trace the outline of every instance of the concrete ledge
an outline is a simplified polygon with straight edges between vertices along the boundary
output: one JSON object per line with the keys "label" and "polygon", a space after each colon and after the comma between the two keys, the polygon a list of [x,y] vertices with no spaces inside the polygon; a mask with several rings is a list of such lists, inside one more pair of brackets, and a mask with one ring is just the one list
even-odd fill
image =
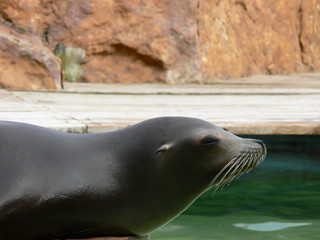
{"label": "concrete ledge", "polygon": [[68,83],[63,91],[18,91],[0,90],[0,120],[18,121],[30,123],[67,132],[88,133],[105,132],[125,127],[147,119],[162,116],[183,116],[200,118],[206,120],[237,134],[275,134],[320,135],[320,73],[300,74],[281,76],[253,76],[248,78],[219,81],[211,85],[180,85],[138,84],[134,85],[116,84],[96,84]]}

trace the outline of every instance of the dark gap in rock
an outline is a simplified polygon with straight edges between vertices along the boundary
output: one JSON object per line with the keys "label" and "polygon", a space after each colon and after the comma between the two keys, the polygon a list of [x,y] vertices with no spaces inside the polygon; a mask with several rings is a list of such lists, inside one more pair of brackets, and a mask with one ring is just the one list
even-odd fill
{"label": "dark gap in rock", "polygon": [[145,65],[155,68],[160,69],[158,70],[163,70],[165,69],[165,65],[163,61],[159,59],[156,59],[148,55],[142,54],[138,52],[135,48],[129,47],[125,45],[121,44],[111,44],[110,46],[114,49],[112,53],[114,55],[119,55],[124,57],[128,57],[132,59],[134,62],[134,60],[138,60],[142,61]]}
{"label": "dark gap in rock", "polygon": [[[30,29],[24,28],[21,27],[16,25],[10,21],[8,21],[4,19],[0,19],[0,24],[2,24],[7,27],[8,27],[18,33],[21,34],[34,35],[32,31]],[[1,12],[0,14],[1,16]]]}
{"label": "dark gap in rock", "polygon": [[0,16],[4,19],[1,21],[5,20],[3,21],[13,24],[12,20],[8,15],[8,14],[0,9]]}
{"label": "dark gap in rock", "polygon": [[244,9],[242,10],[247,11],[247,8],[245,2],[241,1],[237,1],[236,0],[235,5],[239,5]]}
{"label": "dark gap in rock", "polygon": [[43,41],[48,44],[49,42],[49,29],[45,29],[45,30],[43,34]]}
{"label": "dark gap in rock", "polygon": [[301,60],[303,63],[302,54],[304,51],[304,47],[301,40],[302,30],[302,8],[301,4],[302,4],[300,1],[300,5],[298,10],[298,14],[299,22],[298,20],[299,25],[298,34],[299,43],[301,55]]}

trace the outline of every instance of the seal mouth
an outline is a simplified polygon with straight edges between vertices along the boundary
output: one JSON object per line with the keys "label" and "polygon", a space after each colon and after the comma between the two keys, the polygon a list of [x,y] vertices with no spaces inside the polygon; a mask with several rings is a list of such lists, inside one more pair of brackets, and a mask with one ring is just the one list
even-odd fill
{"label": "seal mouth", "polygon": [[257,166],[266,158],[267,150],[264,144],[261,144],[262,147],[258,148],[253,148],[249,147],[241,151],[224,166],[218,173],[214,178],[209,185],[209,188],[215,186],[215,191],[220,188],[222,188],[231,183],[235,178],[239,178],[242,174],[247,173],[251,170]]}

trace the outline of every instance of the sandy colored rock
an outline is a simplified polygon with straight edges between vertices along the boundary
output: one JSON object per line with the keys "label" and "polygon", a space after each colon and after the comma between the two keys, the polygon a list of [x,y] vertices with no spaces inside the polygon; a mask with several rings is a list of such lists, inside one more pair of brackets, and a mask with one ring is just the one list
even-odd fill
{"label": "sandy colored rock", "polygon": [[41,0],[0,0],[0,18],[19,27],[28,31],[37,32],[42,31],[44,19],[43,13],[43,9],[41,7],[43,1]]}
{"label": "sandy colored rock", "polygon": [[50,50],[43,46],[40,38],[36,36],[21,34],[18,33],[6,26],[0,25],[0,87],[14,89],[55,89],[61,87],[61,66],[60,61]]}
{"label": "sandy colored rock", "polygon": [[84,72],[77,81],[92,82],[120,82],[124,83],[151,82],[181,83],[188,82],[210,82],[214,79],[225,79],[256,74],[285,74],[295,72],[320,71],[320,0],[271,0],[267,1],[235,0],[208,0],[204,1],[180,0],[171,1],[167,0],[116,0],[23,0],[1,0],[0,5],[0,18],[25,31],[38,35],[47,47],[53,52],[58,44],[69,47],[85,49],[85,56],[80,67]]}
{"label": "sandy colored rock", "polygon": [[314,70],[318,71],[320,68],[320,0],[302,0],[300,10],[300,43],[301,47],[302,63],[307,67],[309,71],[314,71]]}
{"label": "sandy colored rock", "polygon": [[4,0],[0,6],[0,15],[5,20],[19,26],[39,33],[52,51],[60,43],[68,47],[80,47],[87,50],[83,65],[84,74],[79,81],[94,82],[188,82],[199,82],[201,77],[201,61],[197,35],[197,2],[192,0],[160,1],[142,1],[138,0],[126,1],[94,0],[90,1],[84,0],[62,0],[52,1],[48,0],[24,1]]}
{"label": "sandy colored rock", "polygon": [[201,2],[200,11],[201,20],[199,25],[202,59],[202,70],[204,79],[210,82],[210,78],[224,78],[239,77],[254,74],[285,74],[293,72],[298,72],[309,71],[312,65],[312,70],[319,70],[320,66],[319,62],[320,50],[319,38],[320,1],[298,0],[287,1],[283,0],[258,1],[242,0],[223,1],[213,0]]}
{"label": "sandy colored rock", "polygon": [[197,34],[197,26],[196,17],[197,9],[196,2],[191,0],[163,1],[124,1],[94,1],[62,1],[56,1],[52,8],[61,8],[47,33],[49,45],[53,49],[56,44],[62,42],[67,46],[79,46],[87,50],[83,66],[84,73],[80,81],[93,82],[122,82],[126,83],[139,82],[181,82],[200,81],[200,68],[201,62]]}

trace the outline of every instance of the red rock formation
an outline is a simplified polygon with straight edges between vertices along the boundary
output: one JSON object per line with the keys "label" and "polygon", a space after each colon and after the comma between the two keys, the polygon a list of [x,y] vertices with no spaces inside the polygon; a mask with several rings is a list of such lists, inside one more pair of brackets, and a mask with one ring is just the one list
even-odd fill
{"label": "red rock formation", "polygon": [[320,70],[320,0],[273,0],[265,1],[235,0],[208,0],[204,1],[180,0],[154,0],[148,1],[134,0],[130,1],[124,0],[23,0],[1,0],[0,5],[0,18],[7,22],[41,37],[45,44],[52,52],[59,43],[71,47],[80,47],[86,50],[86,56],[83,62],[83,76],[77,81],[96,82],[165,82],[169,83],[192,82],[210,82],[212,79],[238,77],[254,74],[286,74],[292,72],[315,71]]}
{"label": "red rock formation", "polygon": [[239,77],[258,73],[283,74],[306,71],[313,69],[318,71],[320,68],[319,59],[320,61],[320,1],[298,0],[287,1],[283,0],[258,1],[242,0],[221,1],[217,0],[210,0],[202,2],[201,9],[202,17],[199,25],[202,57],[202,71],[205,75],[204,78],[222,78]]}
{"label": "red rock formation", "polygon": [[161,1],[142,1],[138,0],[126,1],[97,1],[55,1],[50,9],[60,9],[49,14],[51,22],[47,32],[50,47],[54,48],[56,44],[61,42],[66,45],[79,46],[87,50],[84,65],[84,72],[81,81],[98,82],[175,82],[200,81],[200,55],[197,36],[197,23],[195,18],[197,11],[196,2],[191,0]]}
{"label": "red rock formation", "polygon": [[35,36],[24,34],[20,34],[8,27],[2,26],[0,24],[0,87],[14,89],[54,89],[61,87],[61,62],[48,48],[44,47],[40,38]]}
{"label": "red rock formation", "polygon": [[300,24],[300,31],[299,38],[300,42],[302,63],[309,71],[318,70],[320,69],[320,0],[302,0],[299,10],[300,18],[299,22]]}

